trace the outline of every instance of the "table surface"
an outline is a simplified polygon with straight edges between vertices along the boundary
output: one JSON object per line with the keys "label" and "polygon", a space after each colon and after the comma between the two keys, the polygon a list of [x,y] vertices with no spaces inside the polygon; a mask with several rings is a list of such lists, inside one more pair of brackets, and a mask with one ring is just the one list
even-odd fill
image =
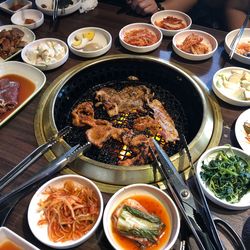
{"label": "table surface", "polygon": [[[34,132],[34,126],[33,121],[41,95],[45,90],[57,77],[70,68],[82,62],[88,60],[70,54],[69,58],[65,64],[57,69],[46,72],[47,81],[45,87],[40,93],[9,121],[0,129],[0,177],[5,174],[26,156],[37,147],[37,143]],[[130,53],[121,47],[118,37],[119,31],[122,27],[130,23],[137,22],[150,22],[150,17],[139,17],[118,6],[100,2],[94,10],[87,13],[81,14],[78,11],[68,16],[60,17],[55,32],[50,27],[52,17],[45,16],[45,21],[43,25],[34,31],[37,39],[48,37],[54,37],[66,41],[69,34],[78,28],[95,26],[103,28],[109,31],[113,38],[111,50],[106,55],[125,53]],[[196,75],[211,89],[212,79],[215,72],[223,67],[232,66],[236,66],[247,67],[245,65],[229,60],[223,46],[226,33],[221,31],[194,25],[191,28],[200,29],[210,33],[216,37],[219,45],[218,49],[212,58],[208,60],[199,62],[188,61],[181,58],[173,52],[171,44],[171,38],[164,37],[161,46],[156,50],[148,54],[172,62],[176,63],[189,70]],[[27,210],[29,202],[34,192],[33,192],[20,201],[14,209],[6,221],[5,226],[9,228],[41,249],[50,249],[39,242],[32,234],[29,228],[27,220]],[[220,144],[230,143],[234,146],[239,147],[235,138],[234,129],[235,122],[238,117],[246,108],[232,106],[223,102],[218,99],[223,118],[223,131]],[[230,223],[239,235],[241,235],[243,226],[246,220],[250,215],[250,211],[234,211],[226,210],[211,203],[208,204],[214,213]],[[95,235],[76,249],[112,249],[106,238],[101,225]],[[43,156],[42,158],[5,188],[1,194],[7,193],[19,185],[30,177],[39,169],[48,163]],[[10,15],[0,12],[0,25],[11,24]],[[109,194],[103,194],[106,203],[110,196]],[[21,61],[20,55],[13,59],[14,60]]]}

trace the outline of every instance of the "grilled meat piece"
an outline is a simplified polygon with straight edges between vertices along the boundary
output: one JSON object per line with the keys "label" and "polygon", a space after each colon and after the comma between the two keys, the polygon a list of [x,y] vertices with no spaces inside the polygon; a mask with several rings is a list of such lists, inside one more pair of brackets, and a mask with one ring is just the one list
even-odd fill
{"label": "grilled meat piece", "polygon": [[153,110],[154,114],[154,119],[159,122],[160,125],[162,129],[162,130],[158,132],[161,134],[166,142],[175,142],[173,141],[179,140],[179,135],[177,130],[176,130],[174,122],[160,101],[156,99],[155,98],[152,102],[148,102],[148,106]]}
{"label": "grilled meat piece", "polygon": [[95,126],[95,125],[93,102],[85,102],[78,104],[74,109],[71,114],[72,114],[72,122],[74,126],[83,127],[87,125],[92,126],[90,127]]}
{"label": "grilled meat piece", "polygon": [[112,88],[103,88],[96,92],[96,98],[98,101],[97,106],[99,105],[103,105],[107,112],[110,117],[112,117],[118,114],[119,113],[129,113],[134,110],[138,112],[145,112],[144,104],[145,104],[147,100],[152,98],[153,94],[150,89],[143,85],[138,85],[140,86],[130,86],[126,87],[119,91],[116,90]]}
{"label": "grilled meat piece", "polygon": [[122,202],[117,208],[112,215],[112,221],[115,229],[122,235],[139,243],[142,248],[149,247],[157,242],[163,231],[166,226],[161,220],[160,218],[156,216],[149,213],[140,203],[135,200],[130,198]]}
{"label": "grilled meat piece", "polygon": [[14,109],[18,104],[18,97],[20,84],[18,82],[12,81],[6,78],[2,78],[4,79],[0,79],[0,115],[3,114],[9,110]]}

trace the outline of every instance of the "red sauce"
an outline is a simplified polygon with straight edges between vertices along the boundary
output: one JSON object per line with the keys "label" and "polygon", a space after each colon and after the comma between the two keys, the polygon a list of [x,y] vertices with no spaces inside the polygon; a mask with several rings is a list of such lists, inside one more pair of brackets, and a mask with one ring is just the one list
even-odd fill
{"label": "red sauce", "polygon": [[4,240],[1,244],[0,242],[0,250],[21,250],[24,248],[21,248],[18,246],[13,242],[7,239],[8,240]]}
{"label": "red sauce", "polygon": [[24,4],[16,3],[18,4],[13,4],[9,9],[13,11],[16,11],[21,8],[25,6]]}
{"label": "red sauce", "polygon": [[10,80],[15,81],[20,83],[18,99],[18,104],[16,108],[9,111],[1,115],[0,116],[0,121],[1,121],[7,117],[10,114],[19,106],[34,92],[35,88],[35,86],[33,82],[26,78],[19,75],[11,74],[10,74],[0,77],[0,79],[8,78]]}
{"label": "red sauce", "polygon": [[[170,238],[172,227],[170,223],[170,217],[167,211],[164,207],[161,202],[151,196],[143,195],[139,195],[141,196],[136,196],[128,197],[137,201],[151,214],[153,214],[159,217],[163,222],[166,226],[166,227],[160,238],[158,242],[150,247],[146,248],[148,250],[156,250],[163,249],[163,248]],[[112,232],[115,240],[119,245],[121,249],[128,250],[126,249],[133,250],[141,250],[141,248],[132,240],[120,235],[116,230],[115,228],[112,228]]]}

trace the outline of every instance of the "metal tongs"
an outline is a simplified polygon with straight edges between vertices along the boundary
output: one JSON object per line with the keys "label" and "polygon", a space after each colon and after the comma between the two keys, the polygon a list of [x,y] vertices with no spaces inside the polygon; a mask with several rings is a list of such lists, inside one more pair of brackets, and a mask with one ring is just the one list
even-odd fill
{"label": "metal tongs", "polygon": [[[229,224],[219,218],[212,218],[207,202],[202,189],[198,181],[195,176],[195,173],[193,172],[195,182],[197,190],[198,190],[199,200],[196,199],[184,181],[182,177],[178,172],[174,166],[165,152],[157,142],[154,138],[153,141],[158,157],[155,154],[153,150],[151,150],[152,154],[156,160],[157,166],[161,174],[165,177],[167,186],[180,211],[182,215],[189,227],[195,239],[199,249],[206,250],[223,250],[225,249],[219,237],[215,224],[215,222],[223,226],[223,228],[237,245],[239,247],[236,249],[246,249],[242,241],[237,233],[233,230]],[[191,160],[191,156],[184,136],[183,135],[184,148],[187,154],[189,159],[190,165],[193,171],[193,165]]]}
{"label": "metal tongs", "polygon": [[44,168],[40,172],[36,173],[33,177],[11,192],[1,197],[0,198],[0,226],[3,225],[8,215],[12,209],[20,199],[26,195],[39,185],[43,184],[49,178],[56,173],[63,169],[66,165],[74,160],[91,147],[91,143],[88,142],[82,146],[79,144],[73,147],[64,154],[51,162]]}
{"label": "metal tongs", "polygon": [[37,148],[24,159],[16,166],[10,171],[0,179],[0,191],[15,178],[25,170],[33,163],[38,159],[55,144],[58,142],[66,135],[71,131],[71,127],[67,126],[61,130],[56,134],[50,138],[47,142],[41,145]]}

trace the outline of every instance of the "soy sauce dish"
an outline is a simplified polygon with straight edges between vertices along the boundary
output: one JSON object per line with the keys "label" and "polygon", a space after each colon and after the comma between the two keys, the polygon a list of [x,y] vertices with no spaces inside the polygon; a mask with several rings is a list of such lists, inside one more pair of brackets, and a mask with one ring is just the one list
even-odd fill
{"label": "soy sauce dish", "polygon": [[153,186],[145,184],[132,184],[121,189],[113,195],[107,204],[104,212],[103,221],[104,230],[107,237],[112,246],[117,250],[126,249],[141,249],[150,247],[151,250],[158,250],[162,249],[167,250],[173,246],[178,236],[180,227],[180,219],[178,211],[174,203],[168,195],[159,189]]}
{"label": "soy sauce dish", "polygon": [[28,212],[28,220],[29,226],[32,232],[37,239],[47,246],[58,249],[65,249],[75,247],[81,244],[90,238],[96,231],[101,221],[103,212],[103,199],[101,193],[98,188],[93,182],[86,178],[78,175],[66,175],[57,177],[49,181],[39,188],[33,197],[29,205]]}

